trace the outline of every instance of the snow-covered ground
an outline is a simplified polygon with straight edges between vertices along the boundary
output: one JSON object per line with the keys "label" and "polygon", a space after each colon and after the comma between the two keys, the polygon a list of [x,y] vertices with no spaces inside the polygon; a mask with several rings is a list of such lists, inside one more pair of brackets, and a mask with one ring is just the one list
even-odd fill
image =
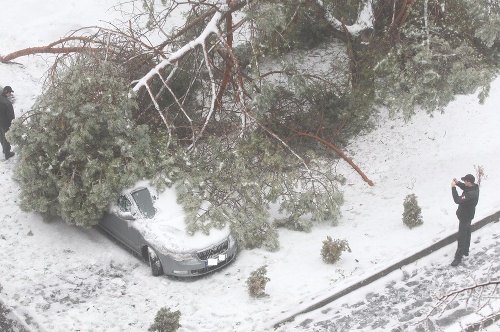
{"label": "snow-covered ground", "polygon": [[[385,276],[374,281],[367,287],[366,279],[361,281],[365,286],[353,290],[354,286],[349,293],[339,296],[326,293],[319,295],[316,303],[323,303],[322,307],[314,306],[315,310],[299,307],[294,320],[286,323],[280,321],[275,332],[319,332],[370,331],[374,332],[439,331],[453,332],[474,330],[466,328],[470,325],[479,323],[494,313],[500,314],[500,301],[491,301],[492,296],[498,298],[498,291],[493,283],[479,288],[474,293],[466,292],[453,296],[439,298],[455,291],[478,284],[486,284],[490,281],[498,278],[500,267],[496,262],[500,253],[500,230],[497,224],[489,224],[474,233],[474,253],[465,258],[458,268],[450,268],[449,263],[451,256],[448,246],[439,249],[419,259],[400,267],[384,271]],[[492,332],[500,331],[500,326],[495,324],[486,327]],[[329,295],[330,302],[320,302],[320,296]],[[479,296],[479,291],[484,292]]]}
{"label": "snow-covered ground", "polygon": [[[483,166],[487,177],[483,179],[476,220],[500,210],[500,202],[496,191],[500,186],[500,137],[498,133],[500,122],[500,78],[493,83],[490,97],[484,105],[479,105],[476,96],[460,96],[447,107],[444,114],[437,114],[432,118],[425,114],[417,114],[407,125],[399,120],[382,120],[377,129],[353,142],[346,151],[376,185],[370,188],[346,163],[341,162],[334,168],[349,179],[343,189],[346,200],[339,226],[333,227],[327,224],[316,226],[310,234],[280,230],[281,250],[273,253],[258,249],[241,251],[234,263],[221,271],[200,279],[185,281],[150,275],[149,267],[95,229],[84,229],[57,221],[45,223],[38,214],[21,211],[17,205],[19,186],[11,179],[17,156],[7,161],[0,158],[0,191],[4,200],[0,207],[0,300],[12,307],[21,320],[33,331],[146,331],[160,308],[166,306],[181,312],[181,331],[272,331],[272,324],[323,298],[416,252],[457,230],[456,207],[451,197],[450,181],[470,173],[475,174],[475,166]],[[109,10],[118,0],[47,0],[42,2],[33,0],[20,0],[8,4],[0,21],[0,54],[4,55],[23,48],[44,45],[65,35],[69,30],[96,24],[101,20],[112,21],[117,14]],[[16,95],[15,109],[17,117],[29,110],[41,88],[43,74],[50,62],[50,57],[31,56],[14,60],[21,64],[0,64],[0,85],[12,85]],[[322,262],[320,254],[322,243],[327,236],[348,241],[353,253],[345,253],[337,264],[329,265]],[[247,295],[246,281],[251,272],[263,265],[268,265],[267,298],[253,299]],[[410,230],[402,223],[403,201],[409,193],[416,193],[425,224]],[[442,249],[439,264],[448,270],[455,248],[455,244]],[[366,287],[365,292],[378,285],[372,284]],[[490,263],[498,266],[499,260]],[[464,273],[463,280],[470,277]]]}

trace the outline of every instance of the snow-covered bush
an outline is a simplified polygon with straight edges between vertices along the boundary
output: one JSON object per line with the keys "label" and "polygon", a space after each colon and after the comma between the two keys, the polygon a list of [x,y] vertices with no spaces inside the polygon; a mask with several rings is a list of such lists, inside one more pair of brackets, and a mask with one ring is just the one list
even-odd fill
{"label": "snow-covered bush", "polygon": [[406,196],[403,204],[404,208],[403,217],[403,223],[411,229],[424,223],[421,214],[421,209],[418,204],[417,197],[415,194],[410,194]]}
{"label": "snow-covered bush", "polygon": [[181,315],[180,311],[176,311],[172,312],[169,308],[163,306],[157,313],[153,324],[149,327],[148,332],[174,332],[178,330],[180,326],[179,321]]}
{"label": "snow-covered bush", "polygon": [[265,288],[267,283],[271,279],[266,276],[267,272],[267,265],[264,265],[251,273],[250,277],[247,280],[247,284],[249,295],[254,298],[258,298],[268,296],[265,292]]}
{"label": "snow-covered bush", "polygon": [[346,239],[341,240],[337,239],[333,240],[330,236],[327,236],[327,240],[323,241],[323,245],[321,250],[321,254],[323,261],[327,263],[332,264],[338,261],[341,256],[343,251],[352,252]]}

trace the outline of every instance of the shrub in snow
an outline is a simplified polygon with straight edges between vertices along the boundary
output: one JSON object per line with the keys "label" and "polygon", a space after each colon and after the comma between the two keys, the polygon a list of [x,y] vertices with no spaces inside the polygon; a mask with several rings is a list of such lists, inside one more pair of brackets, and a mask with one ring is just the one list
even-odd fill
{"label": "shrub in snow", "polygon": [[411,229],[424,223],[421,214],[421,209],[418,204],[417,197],[415,194],[410,194],[406,196],[403,205],[404,205],[403,220],[404,224]]}
{"label": "shrub in snow", "polygon": [[269,295],[265,293],[265,289],[267,282],[271,280],[266,276],[267,272],[267,264],[252,272],[250,276],[247,280],[247,284],[249,295],[254,298],[258,298],[267,296]]}
{"label": "shrub in snow", "polygon": [[341,256],[343,251],[351,252],[350,248],[347,241],[345,239],[341,240],[337,239],[333,240],[330,236],[327,236],[327,240],[323,241],[323,245],[321,250],[321,254],[323,261],[327,263],[332,264],[338,261]]}
{"label": "shrub in snow", "polygon": [[170,312],[170,308],[164,307],[163,306],[157,313],[153,324],[149,327],[148,332],[174,332],[178,330],[180,326],[179,321],[181,315],[180,311]]}

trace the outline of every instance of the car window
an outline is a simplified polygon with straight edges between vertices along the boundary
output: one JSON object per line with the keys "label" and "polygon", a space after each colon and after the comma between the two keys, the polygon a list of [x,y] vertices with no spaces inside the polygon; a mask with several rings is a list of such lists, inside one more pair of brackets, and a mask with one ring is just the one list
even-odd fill
{"label": "car window", "polygon": [[132,193],[132,196],[135,201],[137,206],[143,215],[147,218],[153,218],[156,212],[156,210],[154,207],[152,198],[148,189],[147,188],[143,188]]}
{"label": "car window", "polygon": [[118,205],[119,209],[123,212],[131,212],[131,208],[132,204],[129,200],[129,199],[124,196],[120,196],[118,199]]}

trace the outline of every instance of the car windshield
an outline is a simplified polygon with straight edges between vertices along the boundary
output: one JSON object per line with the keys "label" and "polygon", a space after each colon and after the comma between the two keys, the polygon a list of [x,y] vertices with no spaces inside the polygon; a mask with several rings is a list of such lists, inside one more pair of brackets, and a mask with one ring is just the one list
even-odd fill
{"label": "car windshield", "polygon": [[153,201],[150,194],[149,190],[147,188],[143,188],[132,193],[132,196],[136,203],[143,216],[147,218],[153,218],[156,212],[156,210],[153,205]]}

